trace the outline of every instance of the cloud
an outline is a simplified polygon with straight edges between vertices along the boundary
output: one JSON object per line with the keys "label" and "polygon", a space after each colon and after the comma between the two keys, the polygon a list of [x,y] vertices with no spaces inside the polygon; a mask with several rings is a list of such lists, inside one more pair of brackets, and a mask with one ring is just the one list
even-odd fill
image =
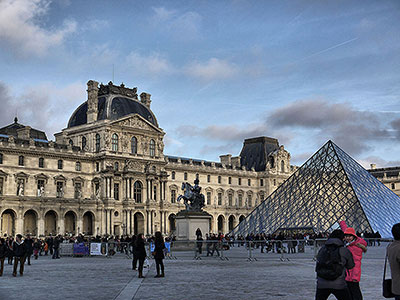
{"label": "cloud", "polygon": [[215,80],[231,78],[239,74],[239,70],[236,65],[229,62],[225,60],[221,60],[216,58],[210,58],[207,62],[203,63],[199,62],[195,62],[191,63],[184,68],[186,74],[204,81],[208,81]]}
{"label": "cloud", "polygon": [[191,41],[200,37],[201,36],[200,32],[202,20],[202,16],[196,12],[190,11],[184,13],[180,13],[179,11],[162,7],[153,7],[154,15],[150,18],[152,26],[153,24],[157,29],[167,34],[175,39]]}
{"label": "cloud", "polygon": [[391,139],[393,136],[388,129],[383,118],[383,114],[355,110],[350,104],[344,103],[332,103],[322,100],[304,100],[294,102],[271,113],[267,120],[267,122],[276,128],[289,127],[294,130],[303,129],[313,132],[317,132],[317,135],[322,141],[330,139],[341,146],[347,151],[352,154],[358,154],[372,148],[371,142],[381,141],[383,139]]}
{"label": "cloud", "polygon": [[110,27],[110,23],[107,20],[93,19],[85,22],[84,23],[81,27],[80,29],[84,31],[99,31],[104,29]]}
{"label": "cloud", "polygon": [[48,50],[53,47],[60,46],[63,42],[66,36],[76,31],[77,25],[75,21],[69,20],[65,20],[61,28],[54,30],[47,30],[39,25],[38,18],[42,17],[48,13],[50,1],[44,0],[21,0],[17,1],[9,0],[2,0],[0,3],[0,46],[5,48],[20,56],[27,56],[31,55],[38,56],[43,56],[48,53]]}
{"label": "cloud", "polygon": [[132,51],[126,58],[127,65],[131,68],[133,68],[135,72],[147,75],[160,75],[169,73],[174,72],[174,68],[170,63],[164,56],[159,53],[152,53],[148,55],[143,55],[138,52]]}
{"label": "cloud", "polygon": [[369,169],[371,168],[371,164],[376,164],[377,169],[378,168],[391,167],[396,166],[400,166],[400,160],[392,160],[388,161],[380,157],[374,156],[369,156],[357,161],[364,167],[364,168]]}
{"label": "cloud", "polygon": [[33,87],[23,87],[24,92],[20,95],[12,95],[10,90],[5,84],[0,82],[0,102],[4,109],[0,110],[0,120],[6,123],[0,126],[5,126],[13,122],[14,115],[17,115],[20,123],[46,132],[48,138],[53,139],[52,135],[57,132],[66,127],[69,118],[72,113],[81,103],[85,101],[85,86],[80,83],[73,83],[64,87],[57,87],[51,84],[43,84]]}
{"label": "cloud", "polygon": [[400,139],[400,118],[397,119],[392,121],[390,124],[394,131],[397,138]]}
{"label": "cloud", "polygon": [[260,136],[264,136],[268,129],[262,124],[249,124],[242,128],[236,125],[220,126],[216,125],[212,125],[202,128],[196,126],[188,125],[179,126],[176,130],[179,136],[183,137],[188,136],[194,137],[197,136],[205,137],[211,139],[221,141],[242,141],[246,138],[248,138]]}

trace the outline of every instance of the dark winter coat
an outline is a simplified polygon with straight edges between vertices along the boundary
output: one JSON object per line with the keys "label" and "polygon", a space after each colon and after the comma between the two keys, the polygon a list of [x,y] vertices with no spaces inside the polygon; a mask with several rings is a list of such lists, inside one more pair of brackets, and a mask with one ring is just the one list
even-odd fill
{"label": "dark winter coat", "polygon": [[0,244],[0,259],[1,259],[7,256],[8,250],[8,248],[6,244],[4,243],[2,244]]}
{"label": "dark winter coat", "polygon": [[146,257],[146,253],[144,240],[142,239],[136,239],[135,246],[135,255],[137,259],[145,259]]}
{"label": "dark winter coat", "polygon": [[24,257],[26,255],[27,251],[26,245],[25,244],[23,240],[21,243],[14,241],[13,246],[13,255],[16,257]]}
{"label": "dark winter coat", "polygon": [[[329,238],[325,244],[326,245],[335,245],[339,247],[339,253],[341,257],[341,264],[344,266],[343,271],[341,276],[334,280],[327,280],[317,276],[317,289],[346,289],[347,285],[345,279],[346,273],[346,269],[352,269],[355,265],[351,252],[346,248],[345,249],[343,241],[337,238]],[[317,264],[320,259],[321,250],[317,256]]]}
{"label": "dark winter coat", "polygon": [[165,244],[163,240],[164,239],[157,239],[155,240],[154,257],[156,259],[164,259],[164,254]]}
{"label": "dark winter coat", "polygon": [[28,254],[32,254],[33,252],[33,246],[34,242],[33,239],[29,238],[28,240],[28,238],[24,240],[25,245],[27,253]]}

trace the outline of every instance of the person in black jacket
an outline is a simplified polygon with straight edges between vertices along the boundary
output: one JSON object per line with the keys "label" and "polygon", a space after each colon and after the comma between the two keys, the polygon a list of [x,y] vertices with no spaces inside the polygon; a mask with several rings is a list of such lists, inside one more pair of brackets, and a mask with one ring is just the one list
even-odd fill
{"label": "person in black jacket", "polygon": [[21,234],[17,234],[14,242],[13,245],[14,265],[13,270],[13,276],[16,277],[17,273],[18,263],[20,263],[20,275],[23,276],[25,258],[26,252],[27,254],[26,246],[22,240],[22,236]]}
{"label": "person in black jacket", "polygon": [[28,233],[24,241],[26,249],[26,253],[25,262],[27,258],[28,265],[31,265],[31,257],[33,253],[33,247],[34,241]]}
{"label": "person in black jacket", "polygon": [[61,241],[59,236],[56,236],[53,242],[53,250],[54,250],[53,254],[52,259],[58,259],[60,258],[59,253],[59,249]]}
{"label": "person in black jacket", "polygon": [[138,261],[139,261],[138,273],[138,278],[144,278],[143,273],[143,267],[146,256],[145,243],[144,239],[143,234],[139,234],[136,239],[135,246],[135,255]]}
{"label": "person in black jacket", "polygon": [[[355,265],[352,254],[348,249],[344,247],[343,238],[344,240],[344,234],[342,230],[334,230],[330,235],[324,246],[319,250],[317,257],[317,264],[316,268],[317,274],[317,283],[316,300],[324,300],[328,299],[329,295],[332,294],[339,300],[351,300],[351,296],[347,288],[347,285],[345,279],[347,269],[352,269]],[[324,247],[334,247],[338,249],[340,258],[340,264],[342,268],[341,274],[337,278],[333,279],[322,278],[322,277],[318,275],[318,269],[321,264],[323,257]]]}
{"label": "person in black jacket", "polygon": [[0,238],[0,276],[2,276],[4,268],[4,264],[5,258],[7,255],[8,248],[6,243],[4,239],[2,238]]}
{"label": "person in black jacket", "polygon": [[[154,252],[153,254],[155,259],[157,275],[154,277],[156,278],[160,277],[164,277],[164,263],[163,265],[164,254],[165,244],[161,232],[157,231],[155,234],[155,242],[154,240],[155,245]],[[161,275],[160,272],[160,267],[161,269]]]}
{"label": "person in black jacket", "polygon": [[134,235],[133,234],[131,241],[130,245],[131,245],[133,259],[132,262],[132,269],[135,270],[137,269],[137,259],[135,251],[136,236]]}

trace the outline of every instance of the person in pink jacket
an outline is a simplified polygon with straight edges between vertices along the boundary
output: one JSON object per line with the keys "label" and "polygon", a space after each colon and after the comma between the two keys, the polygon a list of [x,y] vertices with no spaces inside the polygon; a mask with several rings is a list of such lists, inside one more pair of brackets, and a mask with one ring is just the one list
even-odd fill
{"label": "person in pink jacket", "polygon": [[361,300],[363,299],[359,284],[361,277],[361,262],[363,254],[367,251],[367,244],[365,240],[357,236],[355,231],[353,228],[347,227],[346,221],[341,221],[340,224],[341,229],[344,231],[345,237],[344,239],[346,244],[347,249],[352,253],[354,262],[355,262],[355,267],[346,271],[346,277],[345,279],[350,293],[353,300]]}

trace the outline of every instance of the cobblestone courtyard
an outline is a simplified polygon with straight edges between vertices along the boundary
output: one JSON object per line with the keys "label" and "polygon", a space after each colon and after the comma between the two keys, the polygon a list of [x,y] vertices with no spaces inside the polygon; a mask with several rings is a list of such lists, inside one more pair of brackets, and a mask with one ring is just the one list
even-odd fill
{"label": "cobblestone courtyard", "polygon": [[[15,278],[11,276],[12,271],[11,266],[6,265],[3,277],[0,277],[0,299],[119,299],[242,299],[313,299],[315,291],[315,280],[314,263],[311,255],[305,254],[286,255],[290,260],[281,261],[278,254],[262,254],[255,250],[254,255],[259,260],[250,262],[246,260],[246,252],[243,247],[230,250],[225,253],[229,260],[221,260],[215,257],[206,257],[200,260],[194,260],[191,252],[176,253],[178,260],[165,260],[166,278],[154,278],[155,272],[154,264],[145,272],[146,278],[142,280],[137,278],[137,273],[131,269],[131,261],[124,256],[119,254],[111,258],[99,257],[85,257],[81,258],[65,257],[58,260],[53,260],[49,257],[41,257],[30,266],[26,266],[24,276]],[[363,272],[361,286],[365,300],[384,299],[381,295],[381,285],[385,246],[370,248],[363,261]]]}

